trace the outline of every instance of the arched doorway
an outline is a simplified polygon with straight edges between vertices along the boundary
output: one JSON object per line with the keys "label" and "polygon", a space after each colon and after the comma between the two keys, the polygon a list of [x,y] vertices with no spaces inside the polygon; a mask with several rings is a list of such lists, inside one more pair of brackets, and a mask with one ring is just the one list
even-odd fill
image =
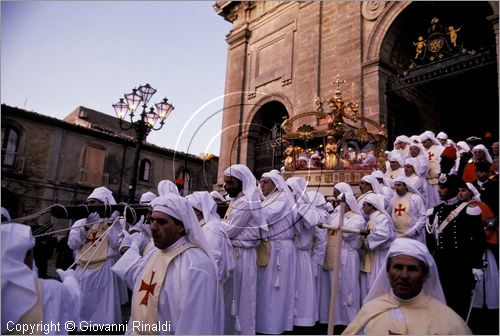
{"label": "arched doorway", "polygon": [[[496,47],[496,38],[492,22],[487,19],[494,14],[491,5],[487,2],[412,2],[398,16],[385,34],[380,53],[381,62],[387,65],[390,73],[387,77],[385,94],[387,109],[387,127],[390,144],[399,134],[413,135],[429,130],[446,132],[451,139],[458,141],[473,135],[481,137],[487,132],[493,133],[493,137],[498,138],[499,109],[498,80]],[[444,38],[442,52],[432,53],[427,49],[427,58],[417,57],[416,46],[420,36],[427,42],[426,48],[430,48],[433,43],[431,21],[438,17]],[[458,31],[457,46],[453,46],[450,39],[450,25]],[[447,42],[451,49],[445,49]]]}
{"label": "arched doorway", "polygon": [[256,113],[252,121],[247,138],[248,140],[247,159],[246,161],[248,166],[258,179],[265,172],[275,169],[280,169],[282,165],[281,130],[280,126],[285,117],[289,117],[285,106],[280,102],[274,101],[263,104]]}

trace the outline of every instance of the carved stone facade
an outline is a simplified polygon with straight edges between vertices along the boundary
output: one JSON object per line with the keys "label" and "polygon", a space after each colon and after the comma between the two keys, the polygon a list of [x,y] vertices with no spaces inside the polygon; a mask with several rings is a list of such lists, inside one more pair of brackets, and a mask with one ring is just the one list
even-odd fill
{"label": "carved stone facade", "polygon": [[[341,89],[346,101],[357,102],[362,116],[387,126],[389,145],[398,134],[419,134],[428,129],[438,132],[444,131],[457,141],[471,135],[481,136],[486,130],[498,137],[498,2],[418,2],[366,1],[362,2],[316,1],[273,1],[251,2],[217,1],[214,10],[233,25],[227,36],[228,53],[221,149],[218,183],[222,182],[223,171],[232,163],[246,163],[252,169],[257,158],[254,150],[260,142],[269,140],[271,127],[282,122],[283,118],[315,110],[314,97],[332,97],[336,89],[332,82],[338,74],[347,82]],[[461,37],[467,51],[462,56],[473,63],[484,54],[487,59],[482,65],[462,71],[456,59],[450,60],[460,69],[433,78],[434,68],[439,69],[442,63],[436,61],[422,70],[427,79],[411,85],[402,85],[398,82],[415,55],[414,41],[427,30],[433,17],[439,17],[444,25],[462,26]],[[450,120],[465,120],[472,113],[486,122],[483,126],[465,126],[461,123],[450,124]],[[484,83],[481,88],[470,84],[475,82]],[[457,97],[474,97],[467,101]],[[484,102],[478,110],[477,101]]]}

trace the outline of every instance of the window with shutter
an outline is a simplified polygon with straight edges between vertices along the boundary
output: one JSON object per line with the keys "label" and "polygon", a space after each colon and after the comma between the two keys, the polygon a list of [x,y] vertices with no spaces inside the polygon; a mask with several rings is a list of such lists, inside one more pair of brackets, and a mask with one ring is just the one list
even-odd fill
{"label": "window with shutter", "polygon": [[103,184],[104,168],[105,163],[106,153],[105,149],[99,146],[95,145],[87,145],[83,158],[81,170],[80,182],[91,185],[99,186]]}

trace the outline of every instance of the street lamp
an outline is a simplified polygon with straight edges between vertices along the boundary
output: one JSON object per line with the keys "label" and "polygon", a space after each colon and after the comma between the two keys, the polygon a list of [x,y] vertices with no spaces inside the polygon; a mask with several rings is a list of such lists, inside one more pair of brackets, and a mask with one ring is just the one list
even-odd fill
{"label": "street lamp", "polygon": [[[168,102],[166,97],[160,103],[155,104],[156,110],[152,107],[148,110],[147,104],[157,90],[146,84],[133,89],[131,93],[125,94],[124,98],[120,98],[118,103],[112,105],[119,120],[121,129],[126,130],[134,128],[136,135],[136,147],[132,174],[129,186],[128,199],[128,203],[134,203],[136,188],[140,154],[143,142],[147,137],[151,130],[158,130],[162,128],[168,115],[174,110],[174,106]],[[134,121],[134,113],[142,102],[142,111],[139,115],[138,119]],[[128,113],[130,124],[125,127],[124,120]]]}

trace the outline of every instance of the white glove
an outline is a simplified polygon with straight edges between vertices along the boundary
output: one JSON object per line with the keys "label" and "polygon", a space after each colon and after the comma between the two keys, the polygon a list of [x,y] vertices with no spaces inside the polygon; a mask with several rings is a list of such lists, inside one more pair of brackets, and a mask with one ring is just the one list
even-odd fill
{"label": "white glove", "polygon": [[93,212],[87,217],[86,222],[87,225],[85,227],[86,230],[89,230],[92,225],[90,224],[93,224],[97,222],[101,219],[99,214],[97,212]]}
{"label": "white glove", "polygon": [[109,222],[112,223],[120,216],[120,213],[118,211],[114,211],[110,216],[109,218]]}
{"label": "white glove", "polygon": [[141,233],[143,237],[143,239],[148,240],[152,237],[151,228],[150,229],[150,224],[146,223],[143,223],[141,227]]}
{"label": "white glove", "polygon": [[484,273],[483,272],[481,269],[473,268],[472,271],[474,277],[476,281],[480,282],[483,278]]}
{"label": "white glove", "polygon": [[76,272],[72,269],[68,269],[65,271],[61,269],[56,269],[56,271],[60,278],[63,283],[67,277],[68,278],[70,277],[75,279],[76,281]]}

